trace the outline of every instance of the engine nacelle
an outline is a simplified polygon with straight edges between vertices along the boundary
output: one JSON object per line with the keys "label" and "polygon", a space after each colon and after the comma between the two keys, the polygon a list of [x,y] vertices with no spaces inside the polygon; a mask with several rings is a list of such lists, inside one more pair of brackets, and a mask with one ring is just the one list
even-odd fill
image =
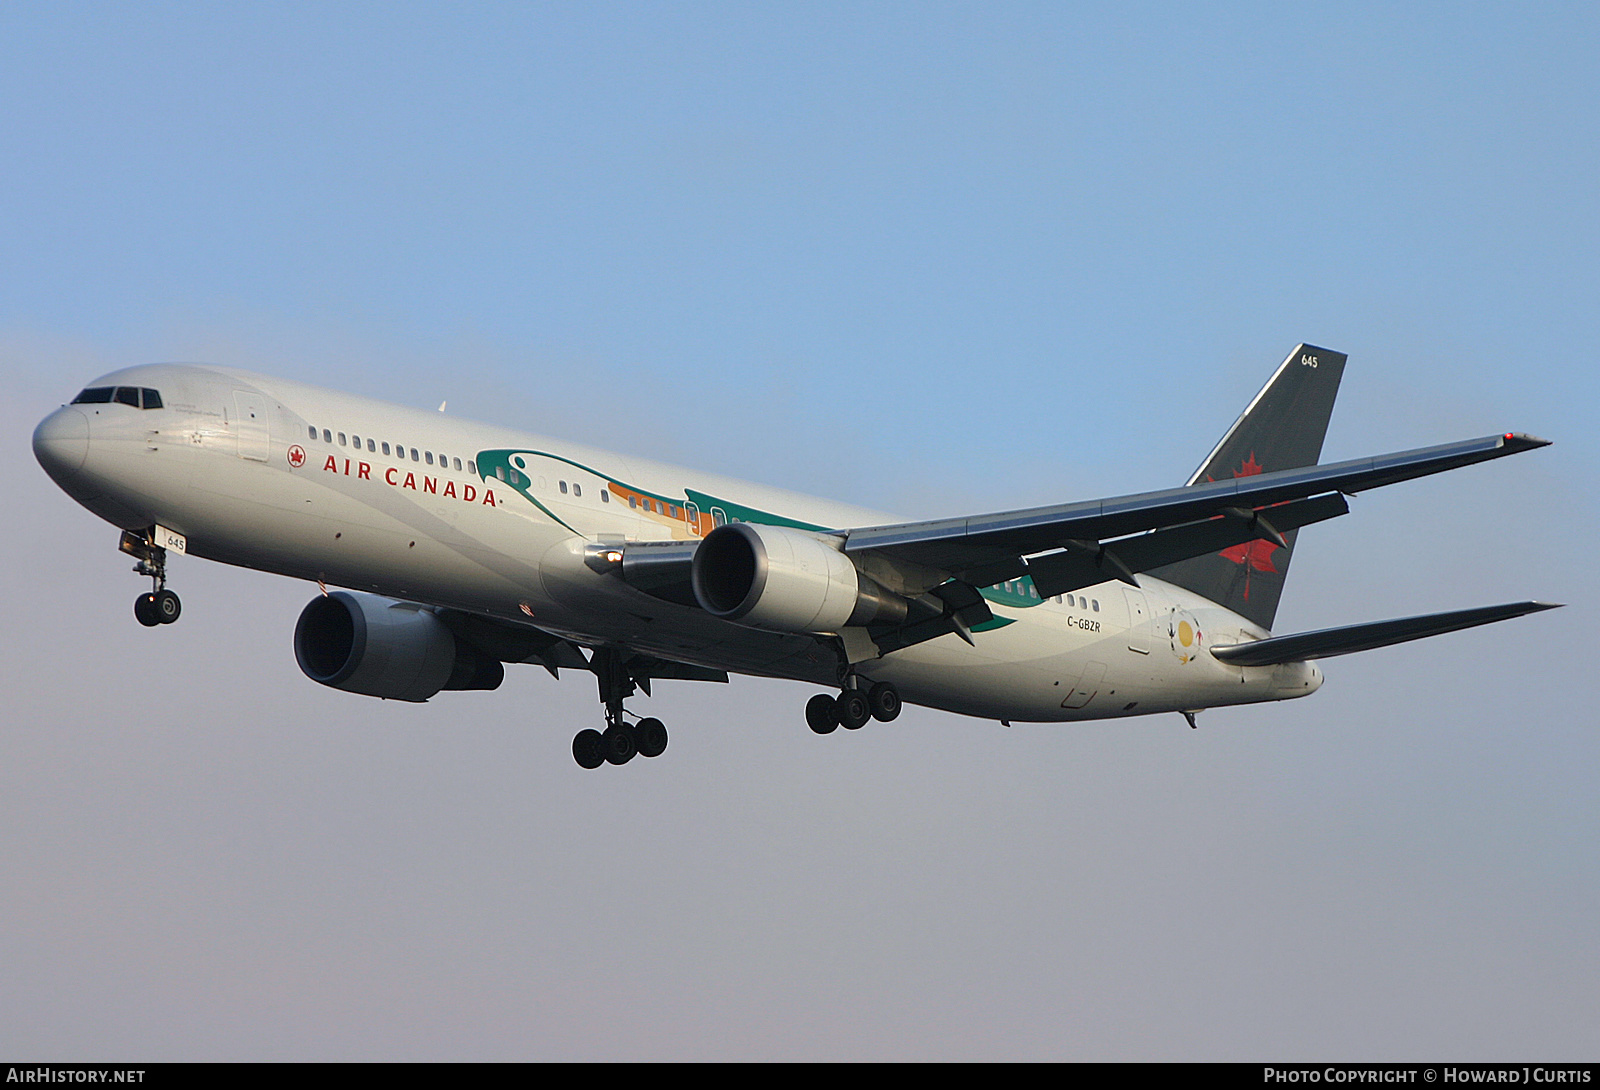
{"label": "engine nacelle", "polygon": [[367,594],[338,591],[314,598],[302,612],[295,628],[294,647],[299,666],[311,680],[345,691],[410,702],[424,702],[442,689],[496,689],[505,677],[502,663],[457,638],[432,611],[417,605]]}
{"label": "engine nacelle", "polygon": [[753,626],[787,632],[832,632],[849,625],[900,623],[905,619],[908,603],[859,572],[834,540],[806,531],[753,523],[730,523],[712,530],[701,542],[693,557],[692,586],[699,606],[715,616]]}

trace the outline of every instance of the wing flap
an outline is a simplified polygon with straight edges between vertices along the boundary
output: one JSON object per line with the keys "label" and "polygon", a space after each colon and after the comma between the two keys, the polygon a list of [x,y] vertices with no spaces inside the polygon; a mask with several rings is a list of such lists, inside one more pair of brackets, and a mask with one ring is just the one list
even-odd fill
{"label": "wing flap", "polygon": [[1528,601],[1382,621],[1281,636],[1245,643],[1213,647],[1209,650],[1215,658],[1232,665],[1262,666],[1342,655],[1410,641],[1559,607],[1559,603]]}
{"label": "wing flap", "polygon": [[1040,594],[1046,597],[1069,592],[1113,579],[1131,580],[1132,575],[1190,558],[1216,552],[1259,539],[1282,543],[1282,533],[1347,513],[1349,507],[1341,493],[1332,493],[1252,511],[1239,509],[1202,522],[1186,524],[1099,545],[1095,543],[1078,543],[1063,551],[1030,558],[1026,568]]}

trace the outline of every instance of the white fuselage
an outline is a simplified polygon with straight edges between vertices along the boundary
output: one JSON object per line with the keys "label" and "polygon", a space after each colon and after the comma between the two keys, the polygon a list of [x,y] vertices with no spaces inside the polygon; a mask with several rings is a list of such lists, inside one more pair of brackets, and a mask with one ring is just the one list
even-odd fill
{"label": "white fuselage", "polygon": [[[93,385],[156,388],[163,402],[158,410],[108,403],[65,405],[40,425],[34,444],[51,475],[89,510],[126,529],[162,526],[187,537],[187,552],[206,558],[537,627],[588,646],[624,646],[673,661],[834,686],[838,681],[838,656],[813,636],[765,631],[717,619],[697,608],[664,602],[584,564],[586,544],[694,538],[728,518],[837,529],[899,522],[891,515],[231,369],[184,365],[150,365],[114,372]],[[1320,685],[1321,673],[1309,662],[1267,667],[1225,666],[1205,650],[1264,636],[1258,625],[1187,591],[1141,575],[1139,589],[1116,581],[1039,602],[1025,581],[985,591],[996,620],[974,632],[974,646],[951,634],[856,664],[860,676],[897,685],[905,701],[985,718],[1018,721],[1071,721],[1305,696]]]}

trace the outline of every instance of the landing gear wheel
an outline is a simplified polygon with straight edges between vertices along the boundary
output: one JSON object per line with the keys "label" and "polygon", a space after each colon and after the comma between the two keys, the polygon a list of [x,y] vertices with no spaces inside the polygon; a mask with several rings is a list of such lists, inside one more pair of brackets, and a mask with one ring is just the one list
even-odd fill
{"label": "landing gear wheel", "polygon": [[819,734],[828,734],[836,730],[839,724],[835,698],[826,694],[818,694],[810,699],[806,705],[805,716],[810,729]]}
{"label": "landing gear wheel", "polygon": [[660,755],[668,746],[668,731],[659,719],[646,718],[639,721],[633,729],[637,744],[637,751],[643,757],[652,758]]}
{"label": "landing gear wheel", "polygon": [[181,603],[177,594],[169,590],[163,589],[153,594],[153,609],[159,623],[166,624],[174,623],[181,614]]}
{"label": "landing gear wheel", "polygon": [[140,624],[147,627],[153,627],[162,623],[160,616],[156,613],[156,593],[146,593],[138,596],[134,603],[134,614]]}
{"label": "landing gear wheel", "polygon": [[871,717],[871,710],[866,695],[858,690],[844,690],[834,702],[839,723],[848,730],[856,730],[863,726]]}
{"label": "landing gear wheel", "polygon": [[632,728],[621,722],[608,728],[602,736],[605,760],[614,765],[622,765],[632,759],[639,751],[638,741]]}
{"label": "landing gear wheel", "polygon": [[575,736],[572,746],[574,758],[579,765],[587,770],[597,768],[606,761],[605,743],[601,733],[593,729],[584,729]]}
{"label": "landing gear wheel", "polygon": [[882,722],[892,721],[900,714],[902,703],[896,687],[889,683],[879,683],[871,686],[867,693],[867,699],[872,717]]}

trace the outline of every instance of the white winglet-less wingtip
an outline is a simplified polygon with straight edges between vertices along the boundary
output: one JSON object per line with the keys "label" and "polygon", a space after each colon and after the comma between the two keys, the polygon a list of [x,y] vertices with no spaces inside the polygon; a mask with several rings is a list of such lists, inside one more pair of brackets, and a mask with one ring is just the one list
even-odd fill
{"label": "white winglet-less wingtip", "polygon": [[127,368],[99,378],[35,429],[36,458],[67,494],[122,530],[121,545],[153,587],[135,601],[135,617],[149,627],[178,620],[180,600],[165,584],[171,551],[318,582],[325,589],[304,608],[293,637],[298,664],[313,681],[369,696],[423,702],[443,690],[497,688],[507,661],[592,671],[606,712],[606,729],[579,731],[572,752],[585,768],[663,752],[666,727],[626,711],[623,701],[661,679],[725,681],[730,672],[789,678],[829,689],[808,702],[804,717],[818,734],[896,718],[902,701],[1004,722],[1053,722],[1183,712],[1308,695],[1323,681],[1314,659],[1419,638],[1551,607],[1532,601],[1275,637],[1269,634],[1299,527],[1346,513],[1345,495],[1546,445],[1515,433],[1321,466],[1317,462],[1346,358],[1302,344],[1283,363],[1184,488],[961,518],[905,523],[889,515],[482,424],[397,406],[223,367],[167,364]]}

